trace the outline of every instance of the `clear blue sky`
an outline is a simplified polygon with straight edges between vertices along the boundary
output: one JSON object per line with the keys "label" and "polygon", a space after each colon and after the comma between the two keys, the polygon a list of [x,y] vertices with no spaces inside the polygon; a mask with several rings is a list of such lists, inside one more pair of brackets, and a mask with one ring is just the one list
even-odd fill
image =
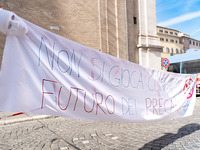
{"label": "clear blue sky", "polygon": [[190,37],[194,38],[195,39],[200,40],[200,0],[156,0],[156,7],[157,25],[159,25],[165,27],[167,27],[179,30],[181,32],[190,35]]}

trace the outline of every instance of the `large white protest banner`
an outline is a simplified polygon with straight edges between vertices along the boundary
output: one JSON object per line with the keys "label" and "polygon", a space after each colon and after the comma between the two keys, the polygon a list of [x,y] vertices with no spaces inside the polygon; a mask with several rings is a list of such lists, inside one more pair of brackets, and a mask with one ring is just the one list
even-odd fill
{"label": "large white protest banner", "polygon": [[22,112],[76,118],[87,119],[101,121],[128,122],[139,122],[172,119],[191,115],[193,111],[196,99],[195,87],[196,79],[196,75],[183,75],[145,68],[137,64],[126,61],[95,50],[66,39],[39,27],[25,20],[24,21],[29,30],[25,35],[19,36],[7,35],[0,75],[0,111]]}

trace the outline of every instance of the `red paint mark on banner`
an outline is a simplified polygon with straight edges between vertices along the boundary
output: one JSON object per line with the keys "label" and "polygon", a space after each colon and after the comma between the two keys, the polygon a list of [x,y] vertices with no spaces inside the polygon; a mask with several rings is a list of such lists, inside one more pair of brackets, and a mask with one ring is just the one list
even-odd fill
{"label": "red paint mark on banner", "polygon": [[187,99],[190,99],[192,96],[194,92],[194,88],[191,87],[191,85],[193,82],[194,81],[190,78],[191,79],[187,79],[185,82],[185,83],[183,90],[185,95],[189,90],[188,96],[187,94]]}
{"label": "red paint mark on banner", "polygon": [[19,115],[24,114],[23,112],[18,112],[20,113],[17,113],[10,115],[2,117],[0,117],[0,119],[10,118],[11,117]]}

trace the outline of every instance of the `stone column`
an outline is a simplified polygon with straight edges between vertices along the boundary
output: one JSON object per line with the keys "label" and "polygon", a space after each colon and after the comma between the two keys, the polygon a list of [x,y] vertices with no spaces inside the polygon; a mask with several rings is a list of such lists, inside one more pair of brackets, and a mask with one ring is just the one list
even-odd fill
{"label": "stone column", "polygon": [[138,45],[137,45],[139,53],[139,64],[145,67],[149,68],[158,69],[160,70],[161,66],[161,53],[162,47],[160,46],[160,42],[158,36],[157,37],[156,22],[156,15],[155,0],[138,0],[138,4],[139,20],[139,30]]}
{"label": "stone column", "polygon": [[126,17],[126,4],[124,0],[98,0],[99,19],[100,39],[100,50],[111,55],[127,60],[128,60],[127,40],[127,36]]}

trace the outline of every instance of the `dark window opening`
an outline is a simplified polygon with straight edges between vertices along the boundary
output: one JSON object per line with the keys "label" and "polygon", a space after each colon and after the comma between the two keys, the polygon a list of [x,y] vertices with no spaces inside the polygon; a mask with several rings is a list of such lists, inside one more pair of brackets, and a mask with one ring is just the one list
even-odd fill
{"label": "dark window opening", "polygon": [[160,38],[160,41],[164,41],[164,38]]}
{"label": "dark window opening", "polygon": [[132,18],[134,19],[134,24],[137,24],[137,18],[136,17]]}
{"label": "dark window opening", "polygon": [[170,65],[167,69],[167,71],[176,73],[180,73],[180,64],[178,63],[173,63],[175,64],[170,64]]}

